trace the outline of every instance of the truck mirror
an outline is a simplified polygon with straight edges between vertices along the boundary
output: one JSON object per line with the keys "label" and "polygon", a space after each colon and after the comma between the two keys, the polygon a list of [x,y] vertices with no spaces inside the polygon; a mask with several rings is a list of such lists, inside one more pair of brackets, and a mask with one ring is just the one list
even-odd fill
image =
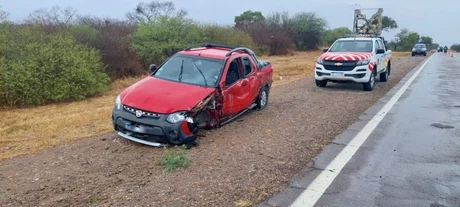
{"label": "truck mirror", "polygon": [[376,54],[384,54],[385,52],[385,50],[383,49],[377,49]]}
{"label": "truck mirror", "polygon": [[157,69],[157,68],[156,64],[151,64],[150,67],[150,71],[153,72]]}
{"label": "truck mirror", "polygon": [[323,53],[327,52],[329,49],[330,48],[325,48],[324,50],[323,48]]}

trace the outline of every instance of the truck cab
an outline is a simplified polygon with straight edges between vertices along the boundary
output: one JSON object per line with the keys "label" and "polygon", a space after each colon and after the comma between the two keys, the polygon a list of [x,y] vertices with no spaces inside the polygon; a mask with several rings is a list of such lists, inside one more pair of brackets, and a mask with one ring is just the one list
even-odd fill
{"label": "truck cab", "polygon": [[326,87],[328,82],[345,83],[355,83],[362,84],[365,91],[373,91],[375,84],[375,80],[378,75],[381,82],[386,82],[391,71],[391,62],[392,54],[391,50],[387,50],[386,44],[383,38],[381,37],[361,35],[354,35],[348,37],[340,38],[333,43],[330,48],[325,49],[323,54],[317,59],[315,70],[315,79],[317,87]]}

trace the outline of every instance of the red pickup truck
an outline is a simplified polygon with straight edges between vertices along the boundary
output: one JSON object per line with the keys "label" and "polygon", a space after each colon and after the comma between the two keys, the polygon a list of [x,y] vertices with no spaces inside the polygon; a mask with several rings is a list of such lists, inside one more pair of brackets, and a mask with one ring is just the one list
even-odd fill
{"label": "red pickup truck", "polygon": [[273,68],[270,62],[258,59],[252,50],[242,47],[236,47],[214,44],[200,44],[188,48],[175,54],[158,67],[154,63],[150,67],[152,74],[122,91],[116,100],[112,113],[112,120],[114,128],[121,137],[140,143],[152,146],[175,145],[183,145],[192,146],[196,144],[197,132],[200,128],[214,128],[224,125],[250,109],[262,109],[267,106],[270,88],[271,89]]}

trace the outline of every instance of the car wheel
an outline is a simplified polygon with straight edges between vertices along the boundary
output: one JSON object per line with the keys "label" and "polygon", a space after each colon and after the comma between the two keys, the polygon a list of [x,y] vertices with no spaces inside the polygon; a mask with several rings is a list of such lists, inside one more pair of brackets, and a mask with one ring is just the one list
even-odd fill
{"label": "car wheel", "polygon": [[261,110],[265,108],[266,108],[267,104],[268,104],[269,90],[267,86],[265,87],[263,87],[260,91],[257,100],[257,109]]}
{"label": "car wheel", "polygon": [[368,82],[363,84],[363,90],[366,91],[372,91],[374,89],[375,83],[375,73],[372,73],[370,77]]}
{"label": "car wheel", "polygon": [[315,80],[316,84],[316,86],[321,87],[326,87],[327,84],[327,80],[321,80],[323,81],[319,80]]}

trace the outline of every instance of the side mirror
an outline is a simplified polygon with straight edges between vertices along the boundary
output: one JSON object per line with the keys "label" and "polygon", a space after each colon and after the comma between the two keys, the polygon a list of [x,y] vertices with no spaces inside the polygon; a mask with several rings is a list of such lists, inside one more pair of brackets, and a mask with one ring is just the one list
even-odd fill
{"label": "side mirror", "polygon": [[385,52],[385,50],[383,49],[377,49],[376,54],[384,54]]}
{"label": "side mirror", "polygon": [[325,48],[324,50],[323,48],[323,53],[327,52],[329,49],[330,48]]}
{"label": "side mirror", "polygon": [[156,64],[151,64],[150,67],[150,71],[153,72],[156,70],[157,70],[157,68]]}

